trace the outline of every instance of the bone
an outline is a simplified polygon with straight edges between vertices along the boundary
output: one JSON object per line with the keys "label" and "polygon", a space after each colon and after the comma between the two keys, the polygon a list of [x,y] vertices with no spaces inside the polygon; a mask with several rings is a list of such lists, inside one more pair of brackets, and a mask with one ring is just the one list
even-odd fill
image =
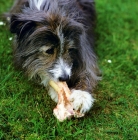
{"label": "bone", "polygon": [[70,101],[69,100],[71,93],[71,92],[66,83],[67,82],[55,82],[51,80],[50,81],[49,83],[52,88],[57,92],[58,96],[58,102],[56,107],[54,108],[53,113],[56,118],[61,122],[72,117],[76,117],[77,118],[82,117],[85,115],[74,110],[73,111],[73,107]]}

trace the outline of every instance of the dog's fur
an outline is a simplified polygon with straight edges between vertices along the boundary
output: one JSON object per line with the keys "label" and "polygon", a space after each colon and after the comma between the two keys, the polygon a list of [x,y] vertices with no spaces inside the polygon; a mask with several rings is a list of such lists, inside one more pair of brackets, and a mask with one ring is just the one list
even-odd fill
{"label": "dog's fur", "polygon": [[95,15],[94,0],[18,0],[11,9],[10,14],[10,31],[16,35],[14,45],[14,52],[15,62],[16,66],[20,67],[30,78],[30,79],[34,78],[40,83],[49,88],[49,94],[56,103],[58,99],[57,95],[52,88],[49,87],[48,82],[50,79],[58,81],[66,81],[68,85],[72,92],[70,99],[72,103],[75,110],[79,110],[81,113],[85,113],[90,110],[93,104],[94,100],[91,94],[99,79],[99,70],[97,64],[96,56],[93,50],[94,44],[93,31],[95,24]]}

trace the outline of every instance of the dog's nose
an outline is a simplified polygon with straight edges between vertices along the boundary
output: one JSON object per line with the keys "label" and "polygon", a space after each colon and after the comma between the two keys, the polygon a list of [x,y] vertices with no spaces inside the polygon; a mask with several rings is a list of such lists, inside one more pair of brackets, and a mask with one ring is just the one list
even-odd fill
{"label": "dog's nose", "polygon": [[59,81],[68,81],[69,79],[69,75],[63,75],[59,77]]}

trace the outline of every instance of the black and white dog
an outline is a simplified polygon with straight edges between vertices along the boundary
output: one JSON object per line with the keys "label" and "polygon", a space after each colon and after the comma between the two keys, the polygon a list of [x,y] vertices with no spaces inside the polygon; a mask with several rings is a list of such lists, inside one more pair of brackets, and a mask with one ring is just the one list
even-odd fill
{"label": "black and white dog", "polygon": [[49,94],[54,101],[57,102],[58,98],[54,90],[50,88],[48,83],[51,79],[55,81],[66,81],[68,85],[72,92],[70,100],[75,110],[85,113],[89,111],[93,104],[94,100],[92,94],[93,90],[97,83],[100,78],[99,75],[99,70],[97,64],[96,56],[93,50],[94,44],[93,31],[95,23],[95,15],[94,0],[19,0],[15,2],[15,3],[10,12],[10,28],[11,32],[15,34],[14,51],[15,64],[19,67],[31,78],[35,79],[49,89]]}

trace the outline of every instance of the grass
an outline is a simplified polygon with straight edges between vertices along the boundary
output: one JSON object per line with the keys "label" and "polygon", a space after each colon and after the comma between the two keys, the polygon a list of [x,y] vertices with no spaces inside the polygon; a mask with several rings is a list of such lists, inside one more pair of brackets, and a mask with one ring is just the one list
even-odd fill
{"label": "grass", "polygon": [[[55,102],[54,104],[43,87],[39,86],[32,82],[27,80],[21,72],[14,70],[12,63],[12,55],[11,42],[8,38],[12,37],[5,24],[0,26],[0,140],[66,140],[138,140],[138,61],[138,7],[137,9],[138,1],[136,0],[131,1],[129,0],[117,0],[113,1],[103,0],[96,0],[96,4],[98,16],[98,23],[96,32],[97,32],[96,52],[99,58],[99,65],[103,73],[103,79],[99,84],[95,91],[97,99],[92,110],[84,118],[78,119],[74,119],[59,123],[52,114],[52,110],[55,106]],[[13,0],[1,0],[0,5],[0,13],[7,11]]]}

